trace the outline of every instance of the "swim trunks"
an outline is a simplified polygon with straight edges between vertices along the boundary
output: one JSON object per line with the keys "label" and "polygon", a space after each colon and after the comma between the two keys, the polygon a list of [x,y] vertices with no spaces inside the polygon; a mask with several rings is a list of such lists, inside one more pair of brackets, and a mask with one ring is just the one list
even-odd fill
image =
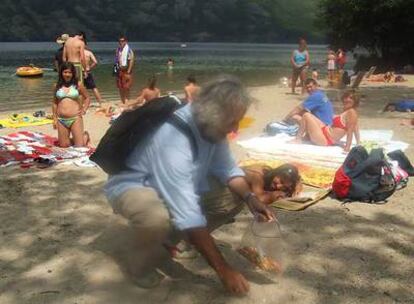
{"label": "swim trunks", "polygon": [[77,62],[72,62],[72,63],[74,66],[76,70],[76,77],[77,77],[79,82],[82,84],[83,84],[83,67],[81,63]]}
{"label": "swim trunks", "polygon": [[96,88],[96,85],[94,81],[93,75],[90,73],[88,73],[86,79],[85,77],[84,82],[86,89],[90,89],[92,90]]}
{"label": "swim trunks", "polygon": [[131,87],[132,81],[132,76],[128,74],[126,70],[123,70],[121,69],[118,74],[117,79],[117,87],[120,89],[128,89]]}

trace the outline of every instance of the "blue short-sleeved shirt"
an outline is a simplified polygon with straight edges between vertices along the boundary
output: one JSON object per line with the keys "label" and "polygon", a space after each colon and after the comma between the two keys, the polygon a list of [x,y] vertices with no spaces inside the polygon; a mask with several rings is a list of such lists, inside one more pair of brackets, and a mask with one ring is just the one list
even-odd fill
{"label": "blue short-sleeved shirt", "polygon": [[160,127],[153,136],[137,146],[127,160],[127,170],[115,175],[110,176],[104,188],[107,198],[113,207],[117,198],[129,189],[138,187],[150,187],[155,189],[165,202],[171,216],[172,223],[180,230],[206,226],[206,220],[200,205],[200,194],[208,190],[207,176],[211,174],[217,177],[225,184],[234,176],[244,176],[243,172],[236,164],[230,152],[227,140],[214,145],[202,138],[193,120],[190,104],[176,111],[175,115],[180,116],[190,127],[196,139],[198,147],[198,159],[194,163],[193,155],[189,138],[171,124],[167,122]]}
{"label": "blue short-sleeved shirt", "polygon": [[321,120],[325,125],[331,126],[334,113],[332,104],[324,92],[320,90],[315,90],[302,104],[302,106],[305,110],[310,112]]}
{"label": "blue short-sleeved shirt", "polygon": [[403,100],[396,103],[395,104],[396,111],[402,112],[413,111],[414,111],[414,100]]}

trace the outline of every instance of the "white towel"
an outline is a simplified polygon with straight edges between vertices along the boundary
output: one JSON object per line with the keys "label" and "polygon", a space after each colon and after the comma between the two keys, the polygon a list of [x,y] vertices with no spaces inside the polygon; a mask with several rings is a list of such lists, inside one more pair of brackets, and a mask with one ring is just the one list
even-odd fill
{"label": "white towel", "polygon": [[128,58],[130,50],[129,46],[127,43],[123,48],[121,52],[120,53],[119,62],[121,67],[127,67],[128,65]]}

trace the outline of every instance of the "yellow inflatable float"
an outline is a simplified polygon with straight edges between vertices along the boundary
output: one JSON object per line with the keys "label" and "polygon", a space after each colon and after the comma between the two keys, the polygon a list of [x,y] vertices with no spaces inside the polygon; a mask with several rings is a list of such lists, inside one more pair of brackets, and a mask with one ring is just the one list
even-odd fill
{"label": "yellow inflatable float", "polygon": [[43,70],[40,68],[33,66],[24,66],[17,68],[16,73],[17,76],[22,77],[39,77],[43,76]]}

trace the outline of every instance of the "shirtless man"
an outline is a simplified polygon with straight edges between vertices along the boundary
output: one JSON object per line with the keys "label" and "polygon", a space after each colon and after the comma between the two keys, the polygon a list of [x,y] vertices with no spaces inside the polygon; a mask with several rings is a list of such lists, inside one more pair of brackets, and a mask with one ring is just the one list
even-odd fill
{"label": "shirtless man", "polygon": [[86,62],[84,50],[85,50],[85,46],[84,39],[85,35],[83,32],[79,32],[74,36],[69,38],[65,43],[63,53],[63,62],[70,62],[75,65],[78,80],[83,84],[84,73],[82,72],[86,71]]}
{"label": "shirtless man", "polygon": [[[96,99],[99,104],[99,107],[103,106],[102,105],[102,98],[98,89],[96,86],[91,70],[98,64],[97,60],[92,51],[91,52],[87,46],[86,45],[85,51],[86,69],[84,82],[86,89],[88,89],[92,90]],[[87,44],[86,42],[85,40],[85,44]]]}
{"label": "shirtless man", "polygon": [[200,87],[197,83],[195,78],[193,75],[189,75],[187,78],[187,84],[184,88],[185,94],[185,98],[189,103],[193,102],[195,98],[196,98],[200,89]]}
{"label": "shirtless man", "polygon": [[157,89],[157,79],[154,75],[148,79],[148,81],[147,86],[141,90],[140,94],[137,97],[134,102],[127,103],[127,108],[132,109],[136,107],[141,106],[153,99],[160,97],[160,91],[158,87]]}

